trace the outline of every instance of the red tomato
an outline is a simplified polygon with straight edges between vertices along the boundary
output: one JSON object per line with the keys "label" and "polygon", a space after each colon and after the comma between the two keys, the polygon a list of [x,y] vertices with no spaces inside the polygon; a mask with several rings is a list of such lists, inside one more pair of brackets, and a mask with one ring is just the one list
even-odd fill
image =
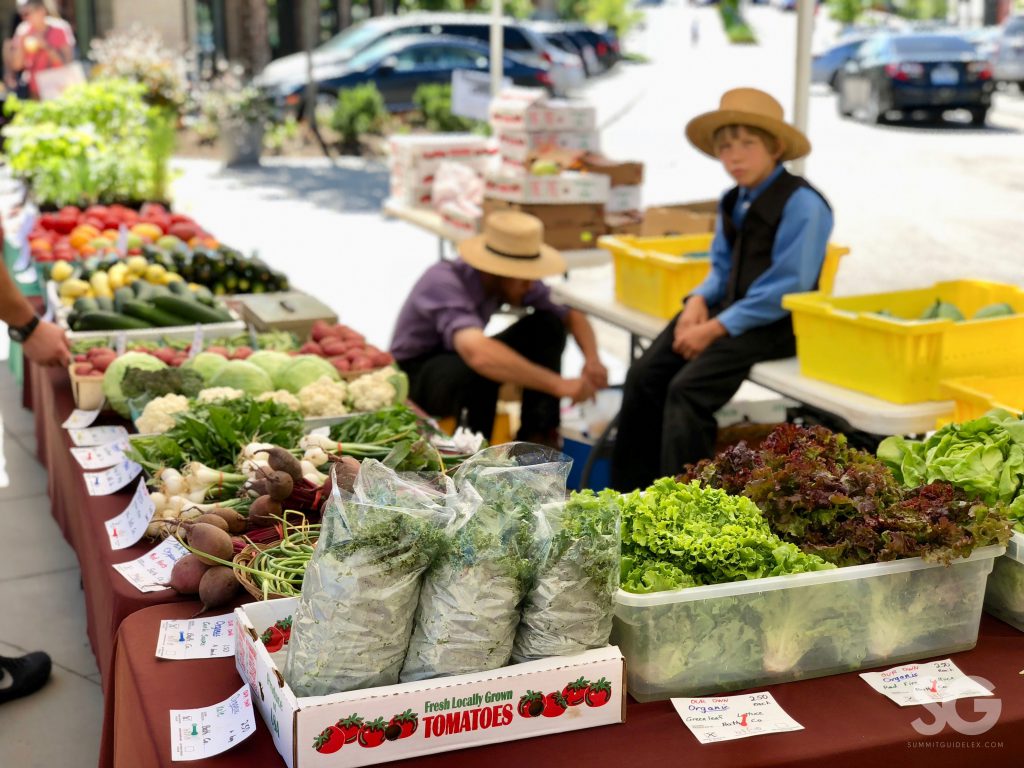
{"label": "red tomato", "polygon": [[559,692],[552,692],[545,697],[542,715],[545,717],[558,717],[564,713],[568,705],[564,696]]}
{"label": "red tomato", "polygon": [[316,751],[325,754],[330,754],[336,752],[342,748],[346,742],[342,733],[336,726],[327,726],[315,740],[313,746]]}

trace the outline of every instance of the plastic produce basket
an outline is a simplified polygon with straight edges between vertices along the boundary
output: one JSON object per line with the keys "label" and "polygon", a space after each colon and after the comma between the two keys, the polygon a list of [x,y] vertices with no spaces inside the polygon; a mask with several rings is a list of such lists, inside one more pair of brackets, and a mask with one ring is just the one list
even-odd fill
{"label": "plastic produce basket", "polygon": [[1008,377],[972,377],[961,379],[946,380],[942,382],[943,395],[954,401],[953,421],[960,423],[980,417],[992,409],[1002,409],[1019,415],[1024,413],[1024,376],[1010,376]]}
{"label": "plastic produce basket", "polygon": [[919,558],[641,595],[618,591],[612,638],[625,654],[629,692],[640,702],[684,696],[701,696],[903,662],[970,649],[976,644],[987,578],[1004,547],[985,547],[949,566],[926,563]]}
{"label": "plastic produce basket", "polygon": [[[663,237],[607,236],[598,239],[598,245],[612,254],[614,264],[616,300],[629,307],[666,319],[673,317],[679,310],[682,299],[702,282],[710,271],[709,251],[713,237],[712,233]],[[822,292],[831,293],[840,259],[850,249],[829,244],[819,282]]]}
{"label": "plastic produce basket", "polygon": [[[938,283],[927,288],[895,292],[833,298],[820,292],[786,295],[782,306],[792,312],[801,372],[809,377],[852,389],[895,403],[909,403],[943,399],[942,380],[971,376],[1024,375],[1024,290],[1012,285],[981,281],[962,280]],[[903,318],[918,318],[937,300],[952,302],[967,318],[986,305],[1006,302],[1017,315],[957,322],[947,319],[906,321],[879,315],[884,310]]]}
{"label": "plastic produce basket", "polygon": [[1024,632],[1024,534],[1015,531],[1004,556],[997,558],[987,584],[984,601],[984,607],[986,612]]}

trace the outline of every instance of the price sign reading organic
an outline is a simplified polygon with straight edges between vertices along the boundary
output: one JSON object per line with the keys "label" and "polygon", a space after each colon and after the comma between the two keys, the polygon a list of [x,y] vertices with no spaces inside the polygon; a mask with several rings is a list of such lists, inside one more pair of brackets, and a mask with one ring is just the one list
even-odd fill
{"label": "price sign reading organic", "polygon": [[144,480],[140,480],[136,491],[131,502],[119,516],[104,522],[112,550],[119,550],[132,546],[142,538],[155,512],[155,506],[146,487]]}
{"label": "price sign reading organic", "polygon": [[80,447],[96,446],[121,440],[128,437],[128,430],[122,426],[102,426],[79,429],[69,429],[68,434],[73,444]]}
{"label": "price sign reading organic", "polygon": [[685,724],[701,744],[706,744],[772,733],[802,730],[803,726],[790,717],[778,704],[769,692],[726,697],[673,698],[672,703]]}
{"label": "price sign reading organic", "polygon": [[205,708],[182,710],[170,710],[172,761],[189,761],[214,756],[230,749],[253,734],[256,728],[255,718],[248,684],[244,684],[237,692],[224,702]]}
{"label": "price sign reading organic", "polygon": [[96,446],[82,447],[72,447],[70,451],[73,457],[82,469],[89,470],[95,470],[113,466],[125,460],[124,452],[129,446],[129,442],[126,438],[118,441]]}
{"label": "price sign reading organic", "polygon": [[152,592],[166,589],[174,564],[189,552],[175,537],[170,537],[142,556],[134,560],[112,566],[141,592]]}
{"label": "price sign reading organic", "polygon": [[233,614],[185,620],[162,620],[156,653],[157,657],[175,660],[227,657],[235,655],[235,632],[236,622]]}
{"label": "price sign reading organic", "polygon": [[62,424],[63,429],[83,429],[92,425],[101,411],[97,410],[88,410],[74,409],[71,414]]}
{"label": "price sign reading organic", "polygon": [[86,472],[82,474],[86,484],[87,490],[90,496],[98,496],[109,495],[120,490],[137,477],[142,470],[141,465],[129,460],[123,460],[121,463],[104,470],[96,472]]}
{"label": "price sign reading organic", "polygon": [[931,704],[969,698],[993,695],[991,691],[962,673],[950,659],[918,664],[908,664],[881,672],[864,673],[860,675],[873,689],[889,698],[900,706],[910,706]]}

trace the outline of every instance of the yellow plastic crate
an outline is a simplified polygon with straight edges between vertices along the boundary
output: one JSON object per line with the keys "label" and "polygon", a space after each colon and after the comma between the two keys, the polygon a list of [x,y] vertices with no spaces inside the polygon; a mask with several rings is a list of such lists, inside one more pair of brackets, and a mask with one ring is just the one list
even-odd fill
{"label": "yellow plastic crate", "polygon": [[[598,245],[612,254],[614,264],[616,300],[626,306],[666,319],[673,317],[679,310],[682,299],[705,279],[710,270],[710,259],[708,255],[714,233],[700,234],[663,237],[607,236],[599,238]],[[829,244],[819,283],[822,291],[831,293],[840,258],[850,251],[846,248]]]}
{"label": "yellow plastic crate", "polygon": [[952,420],[958,424],[978,418],[993,409],[1002,409],[1018,415],[1024,413],[1024,376],[979,377],[945,380],[941,385],[943,396],[954,400],[954,411]]}
{"label": "yellow plastic crate", "polygon": [[[941,381],[973,376],[1024,375],[1024,291],[1015,286],[983,281],[964,280],[939,283],[922,289],[834,298],[821,292],[786,295],[782,305],[792,313],[802,374],[899,404],[944,399]],[[904,319],[918,317],[937,300],[954,303],[967,318],[986,305],[1003,302],[1012,306],[1017,315],[957,322],[948,319],[900,321],[875,314],[885,309]]]}

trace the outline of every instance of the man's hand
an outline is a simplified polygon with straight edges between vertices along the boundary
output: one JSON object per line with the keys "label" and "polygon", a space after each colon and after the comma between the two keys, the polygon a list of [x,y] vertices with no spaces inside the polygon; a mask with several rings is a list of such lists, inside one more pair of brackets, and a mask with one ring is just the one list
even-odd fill
{"label": "man's hand", "polygon": [[23,345],[23,352],[31,361],[44,366],[67,366],[71,359],[70,349],[64,331],[54,324],[46,321],[41,321]]}
{"label": "man's hand", "polygon": [[592,399],[596,392],[595,387],[584,377],[572,379],[563,379],[563,385],[561,396],[570,398],[574,404]]}
{"label": "man's hand", "polygon": [[697,325],[684,328],[680,331],[678,327],[673,345],[673,350],[688,360],[692,360],[704,351],[714,341],[728,334],[725,327],[716,319]]}
{"label": "man's hand", "polygon": [[677,330],[680,326],[687,327],[701,324],[707,322],[709,318],[709,311],[706,301],[702,295],[694,294],[687,299],[679,318],[677,325]]}
{"label": "man's hand", "polygon": [[595,390],[600,390],[608,387],[608,371],[598,358],[587,359],[581,373],[581,378],[585,379],[592,385]]}

